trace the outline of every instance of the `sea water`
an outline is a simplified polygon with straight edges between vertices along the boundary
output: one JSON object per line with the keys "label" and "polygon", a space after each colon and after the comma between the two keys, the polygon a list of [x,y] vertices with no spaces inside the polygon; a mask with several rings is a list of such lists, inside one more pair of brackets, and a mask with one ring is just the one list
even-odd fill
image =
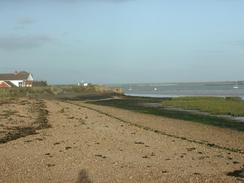
{"label": "sea water", "polygon": [[[169,97],[192,96],[222,96],[220,97],[235,96],[240,97],[244,99],[244,81],[240,82],[210,82],[188,83],[158,83],[136,84],[127,84],[115,85],[124,89],[125,95],[132,96],[158,97]],[[237,86],[239,88],[234,88]]]}

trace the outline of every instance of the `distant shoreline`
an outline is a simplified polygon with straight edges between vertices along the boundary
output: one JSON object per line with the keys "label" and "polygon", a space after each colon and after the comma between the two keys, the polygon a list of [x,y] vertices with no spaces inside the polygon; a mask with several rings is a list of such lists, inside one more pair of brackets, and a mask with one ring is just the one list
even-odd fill
{"label": "distant shoreline", "polygon": [[124,93],[125,96],[134,97],[141,97],[156,98],[170,98],[185,97],[239,97],[243,100],[244,100],[244,96],[227,95],[172,95],[168,94],[170,95],[164,94],[138,94]]}

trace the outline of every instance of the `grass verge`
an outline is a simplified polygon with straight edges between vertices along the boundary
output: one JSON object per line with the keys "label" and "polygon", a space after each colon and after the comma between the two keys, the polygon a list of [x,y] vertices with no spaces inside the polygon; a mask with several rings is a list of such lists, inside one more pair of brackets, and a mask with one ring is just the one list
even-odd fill
{"label": "grass verge", "polygon": [[198,110],[203,112],[207,112],[211,114],[223,115],[240,116],[244,116],[244,101],[237,97],[225,97],[227,98],[221,97],[181,97],[177,98],[173,98],[170,100],[164,101],[160,104],[165,107],[176,107],[189,110]]}

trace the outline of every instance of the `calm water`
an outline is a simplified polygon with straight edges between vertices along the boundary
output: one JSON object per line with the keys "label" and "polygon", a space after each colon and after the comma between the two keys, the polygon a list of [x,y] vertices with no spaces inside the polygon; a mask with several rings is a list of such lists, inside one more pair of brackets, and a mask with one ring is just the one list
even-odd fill
{"label": "calm water", "polygon": [[[244,100],[244,81],[236,83],[237,82],[216,82],[206,83],[208,82],[202,83],[170,83],[164,84],[166,83],[152,84],[130,84],[116,85],[123,88],[125,92],[126,95],[133,96],[138,96],[159,97],[168,97],[189,96],[238,96],[243,98]],[[237,86],[239,87],[237,88],[233,88]]]}

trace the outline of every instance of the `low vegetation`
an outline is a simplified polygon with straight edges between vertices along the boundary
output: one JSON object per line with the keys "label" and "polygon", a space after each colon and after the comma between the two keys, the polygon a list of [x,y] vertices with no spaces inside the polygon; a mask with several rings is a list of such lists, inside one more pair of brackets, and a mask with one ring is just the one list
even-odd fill
{"label": "low vegetation", "polygon": [[244,116],[244,101],[240,99],[242,98],[236,97],[225,97],[227,98],[221,97],[181,97],[177,98],[174,98],[170,100],[166,100],[161,103],[163,107],[175,107],[190,110],[198,110],[203,112],[207,112],[211,114],[223,115],[240,116]]}
{"label": "low vegetation", "polygon": [[80,86],[65,85],[61,86],[40,86],[29,88],[16,88],[0,89],[0,99],[18,97],[24,97],[28,96],[35,97],[46,97],[44,96],[53,97],[70,97],[70,98],[79,96],[80,95],[89,95],[93,94],[93,95],[97,94],[101,95],[102,94],[110,94],[108,95],[117,94],[122,94],[123,92],[121,89],[117,88],[113,88],[102,86],[95,85],[91,85],[86,87]]}
{"label": "low vegetation", "polygon": [[152,98],[134,97],[123,97],[125,98],[118,99],[98,101],[94,102],[89,102],[91,103],[99,105],[111,106],[134,111],[142,113],[150,114],[167,117],[169,118],[180,119],[195,122],[216,126],[223,128],[230,128],[234,130],[243,131],[244,131],[244,124],[243,122],[239,122],[233,119],[221,117],[210,115],[206,115],[195,113],[191,113],[186,111],[176,110],[172,110],[162,107],[151,107],[144,104],[153,103],[159,103],[157,104],[169,102],[173,99],[156,99]]}
{"label": "low vegetation", "polygon": [[32,85],[34,86],[32,87],[39,87],[48,86],[48,85],[47,81],[33,81]]}

